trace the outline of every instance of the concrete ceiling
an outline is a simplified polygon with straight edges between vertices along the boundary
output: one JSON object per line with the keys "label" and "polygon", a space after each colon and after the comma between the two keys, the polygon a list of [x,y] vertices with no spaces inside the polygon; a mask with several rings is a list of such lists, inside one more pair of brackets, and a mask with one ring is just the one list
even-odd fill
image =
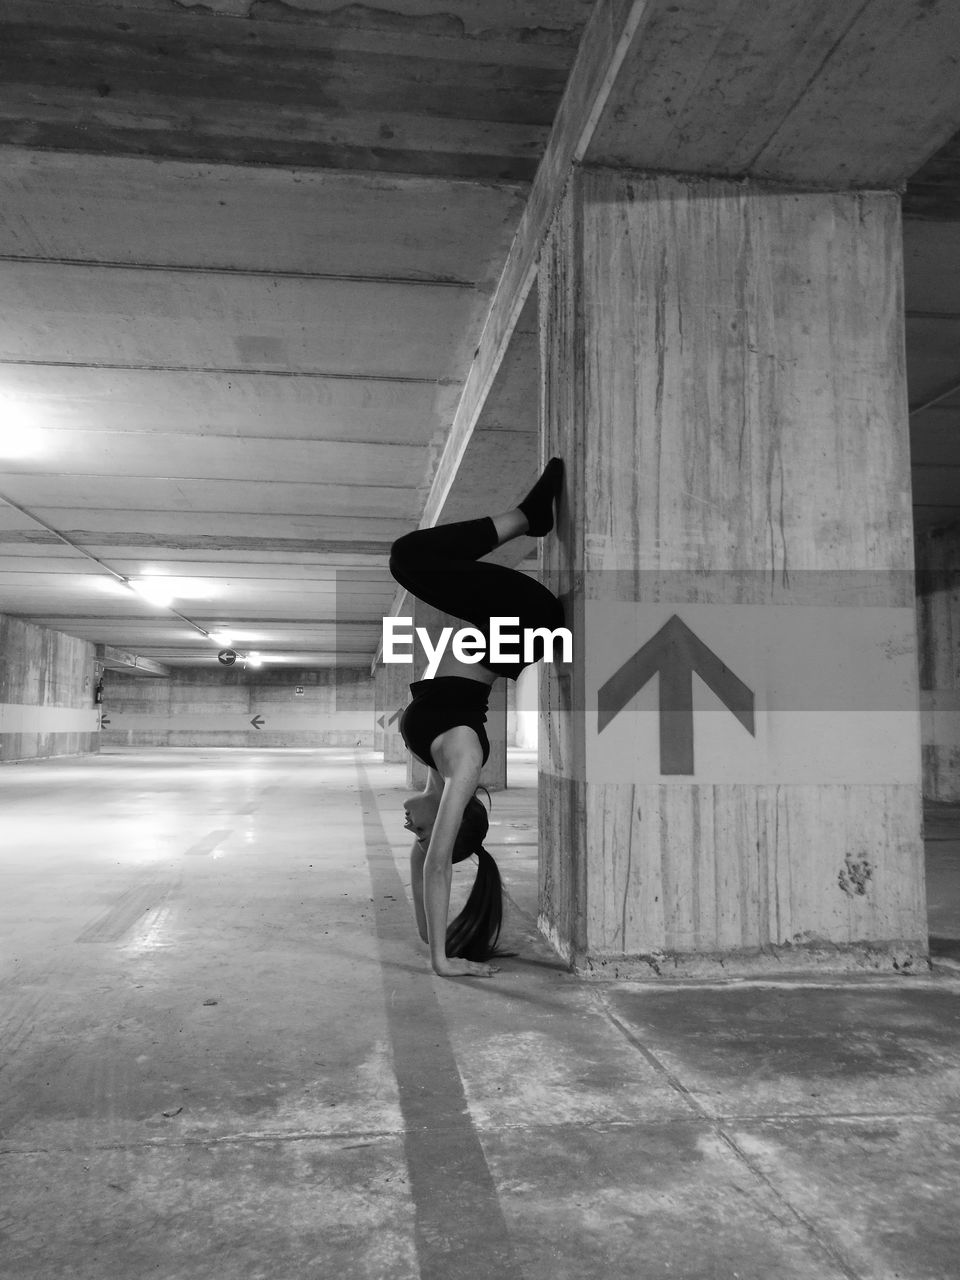
{"label": "concrete ceiling", "polygon": [[[215,663],[217,647],[199,629],[230,628],[236,648],[296,666],[370,663],[395,592],[385,564],[390,541],[423,519],[458,518],[519,487],[536,471],[537,347],[534,272],[539,236],[570,160],[747,176],[796,184],[906,185],[907,338],[918,524],[960,518],[960,76],[960,19],[949,0],[870,0],[853,7],[820,0],[370,0],[205,0],[0,0],[0,451],[0,611],[170,665]],[[169,578],[173,611],[140,601],[118,579]]]}

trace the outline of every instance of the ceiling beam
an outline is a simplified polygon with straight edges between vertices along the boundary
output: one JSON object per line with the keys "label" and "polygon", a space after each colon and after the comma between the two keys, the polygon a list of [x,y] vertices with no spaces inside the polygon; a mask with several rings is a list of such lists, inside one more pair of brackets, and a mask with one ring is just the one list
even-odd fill
{"label": "ceiling beam", "polygon": [[956,73],[956,51],[960,30],[960,10],[954,0],[931,0],[905,6],[902,0],[860,0],[848,5],[830,0],[680,0],[649,0],[642,29],[633,43],[584,159],[587,163],[649,171],[750,178],[815,188],[899,187],[954,134],[960,122],[960,80]]}
{"label": "ceiling beam", "polygon": [[[425,505],[420,527],[434,526],[447,506],[461,466],[536,279],[539,252],[568,179],[571,166],[583,158],[624,61],[649,8],[649,0],[598,0],[587,24],[554,121],[553,127],[496,290]],[[398,588],[389,613],[397,615],[406,607],[407,591]],[[370,667],[375,670],[382,652],[381,643]]]}
{"label": "ceiling beam", "polygon": [[536,275],[539,251],[568,178],[571,165],[582,158],[648,6],[648,0],[599,0],[585,29],[544,154],[490,306],[489,312],[424,510],[421,527],[433,525],[446,504],[476,423],[490,392]]}
{"label": "ceiling beam", "polygon": [[[798,7],[786,38],[782,11],[763,0],[598,0],[584,33],[526,206],[497,287],[425,508],[421,526],[434,525],[446,504],[483,405],[491,389],[535,275],[540,247],[573,165],[579,162],[645,169],[750,176],[806,186],[900,183],[955,130],[960,120],[960,87],[952,54],[960,28],[960,10],[943,0],[930,0],[923,13],[890,0],[865,0],[853,11],[817,0]],[[902,81],[905,66],[923,80],[923,92],[907,115],[882,109],[890,99],[890,80]],[[824,126],[827,120],[844,119],[844,130]],[[732,93],[731,67],[739,70]]]}
{"label": "ceiling beam", "polygon": [[162,677],[170,677],[170,668],[152,659],[106,644],[96,644],[96,661],[104,667],[113,670],[135,670],[141,674]]}

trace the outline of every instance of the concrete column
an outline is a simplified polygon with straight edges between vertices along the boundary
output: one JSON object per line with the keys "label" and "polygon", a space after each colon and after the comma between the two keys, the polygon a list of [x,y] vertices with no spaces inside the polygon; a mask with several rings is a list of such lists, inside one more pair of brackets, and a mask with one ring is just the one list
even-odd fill
{"label": "concrete column", "polygon": [[384,736],[386,720],[385,709],[386,690],[387,682],[386,665],[381,663],[374,672],[374,750],[382,752],[384,748]]}
{"label": "concrete column", "polygon": [[515,743],[519,748],[535,749],[538,744],[539,711],[538,698],[540,671],[539,665],[525,669],[517,682],[516,699],[516,722]]}
{"label": "concrete column", "polygon": [[576,966],[616,973],[923,966],[926,962],[911,502],[905,385],[899,201],[892,193],[800,193],[606,170],[575,170],[542,255],[540,281],[543,455],[560,454],[567,462],[566,507],[557,538],[544,540],[544,569],[565,597],[575,656],[569,667],[544,665],[541,677],[541,928]]}
{"label": "concrete column", "polygon": [[960,802],[960,567],[960,525],[924,531],[917,542],[918,611],[923,757],[923,794],[929,800]]}
{"label": "concrete column", "polygon": [[406,760],[408,754],[398,729],[399,715],[410,699],[408,686],[411,681],[411,667],[402,664],[384,663],[383,668],[385,673],[383,682],[384,730],[383,744],[384,762],[389,763],[400,763]]}
{"label": "concrete column", "polygon": [[[492,687],[485,726],[490,744],[490,755],[481,773],[481,784],[491,792],[506,788],[507,740],[507,698],[504,680],[498,680]],[[414,601],[413,626],[428,629],[432,642],[436,643],[444,626],[459,628],[467,624],[420,601]],[[426,783],[426,767],[408,754],[407,780],[412,790],[422,790]],[[405,668],[410,682],[423,678],[427,663],[422,647],[417,644],[414,648],[414,664]]]}
{"label": "concrete column", "polygon": [[507,770],[507,734],[508,680],[500,678],[491,687],[486,726],[487,735],[490,743],[490,756],[481,773],[481,784],[492,792],[505,789],[508,785]]}
{"label": "concrete column", "polygon": [[88,642],[8,616],[0,615],[0,762],[94,753],[100,751],[100,712],[94,701],[95,669],[95,646]]}

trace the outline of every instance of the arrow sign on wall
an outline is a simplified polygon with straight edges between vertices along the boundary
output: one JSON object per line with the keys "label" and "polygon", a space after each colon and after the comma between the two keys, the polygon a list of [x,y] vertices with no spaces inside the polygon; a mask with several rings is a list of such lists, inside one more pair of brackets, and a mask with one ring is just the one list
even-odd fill
{"label": "arrow sign on wall", "polygon": [[600,687],[598,694],[598,733],[602,731],[652,677],[659,672],[660,736],[660,772],[664,775],[693,775],[694,769],[693,673],[696,673],[751,734],[755,733],[753,692],[703,643],[677,615],[673,615],[661,629]]}
{"label": "arrow sign on wall", "polygon": [[254,727],[259,730],[265,722],[261,716],[257,714],[250,720],[250,724]]}

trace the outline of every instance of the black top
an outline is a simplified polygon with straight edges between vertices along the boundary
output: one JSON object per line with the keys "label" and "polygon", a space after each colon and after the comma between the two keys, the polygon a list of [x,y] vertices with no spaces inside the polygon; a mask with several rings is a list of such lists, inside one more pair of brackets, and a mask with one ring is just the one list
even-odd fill
{"label": "black top", "polygon": [[474,730],[480,742],[484,764],[491,753],[485,727],[490,687],[484,682],[457,676],[449,676],[414,682],[409,686],[413,699],[404,710],[399,721],[399,730],[408,749],[427,766],[436,768],[430,750],[431,745],[438,735],[456,726],[465,725]]}

